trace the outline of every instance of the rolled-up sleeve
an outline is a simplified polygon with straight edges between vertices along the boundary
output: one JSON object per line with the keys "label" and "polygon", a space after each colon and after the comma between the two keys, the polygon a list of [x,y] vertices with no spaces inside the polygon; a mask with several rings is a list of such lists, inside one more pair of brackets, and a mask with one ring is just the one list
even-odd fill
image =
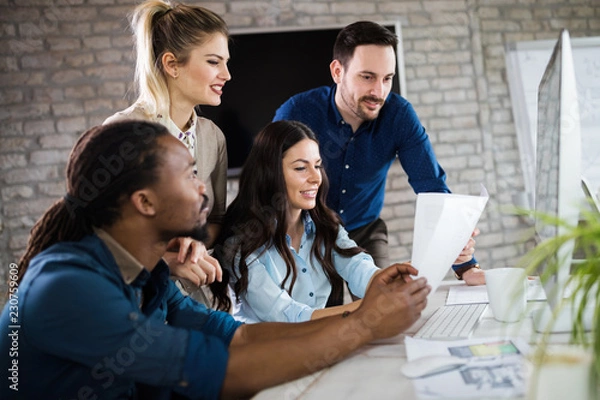
{"label": "rolled-up sleeve", "polygon": [[[367,287],[371,278],[379,269],[375,264],[371,256],[366,253],[362,252],[351,257],[344,257],[337,253],[334,253],[334,264],[337,271],[340,275],[348,284],[350,291],[358,297],[364,297]],[[346,230],[340,225],[338,232],[338,236],[336,242],[340,248],[348,248],[355,247],[356,243],[350,239]]]}

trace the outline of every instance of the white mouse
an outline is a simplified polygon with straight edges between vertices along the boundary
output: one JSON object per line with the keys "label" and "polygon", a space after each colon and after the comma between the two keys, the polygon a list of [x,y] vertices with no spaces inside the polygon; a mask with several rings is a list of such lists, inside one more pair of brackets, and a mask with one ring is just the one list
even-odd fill
{"label": "white mouse", "polygon": [[432,355],[418,358],[407,362],[401,366],[401,371],[407,378],[420,378],[452,370],[467,364],[468,360],[459,357],[442,355]]}

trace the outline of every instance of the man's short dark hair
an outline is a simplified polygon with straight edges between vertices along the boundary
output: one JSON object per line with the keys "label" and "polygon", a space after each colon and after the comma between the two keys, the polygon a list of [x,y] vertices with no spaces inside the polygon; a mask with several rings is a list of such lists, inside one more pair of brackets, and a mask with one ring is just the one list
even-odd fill
{"label": "man's short dark hair", "polygon": [[370,21],[358,21],[347,26],[340,31],[334,44],[333,55],[334,60],[338,60],[346,69],[349,61],[352,57],[357,46],[364,45],[369,45],[392,46],[395,52],[397,48],[398,40],[396,35],[386,27]]}

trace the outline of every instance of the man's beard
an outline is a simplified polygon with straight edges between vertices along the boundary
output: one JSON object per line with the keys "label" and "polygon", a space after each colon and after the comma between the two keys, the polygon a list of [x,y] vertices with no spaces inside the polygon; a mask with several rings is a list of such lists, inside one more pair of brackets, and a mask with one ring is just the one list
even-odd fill
{"label": "man's beard", "polygon": [[350,94],[346,92],[346,87],[340,84],[339,88],[341,95],[342,100],[345,104],[348,109],[358,118],[363,121],[370,121],[375,119],[379,116],[379,111],[376,112],[375,115],[366,111],[366,106],[363,106],[363,101],[370,101],[375,102],[383,104],[385,100],[377,98],[373,96],[362,96],[355,102]]}
{"label": "man's beard", "polygon": [[363,104],[363,102],[367,101],[379,103],[379,104],[383,105],[384,101],[382,99],[371,96],[364,96],[359,98],[358,102],[356,106],[356,113],[362,120],[366,121],[370,121],[376,119],[379,115],[379,110],[373,114],[373,111],[369,111]]}
{"label": "man's beard", "polygon": [[209,198],[205,195],[203,195],[204,198],[200,213],[204,213],[204,216],[201,220],[197,226],[188,231],[182,231],[174,233],[170,231],[169,236],[170,236],[169,241],[173,237],[190,237],[193,239],[204,243],[209,237],[209,234],[207,229],[207,225],[206,217]]}
{"label": "man's beard", "polygon": [[[201,225],[195,227],[187,236],[191,237],[191,238],[204,243],[209,236],[207,228],[207,222],[204,217]],[[201,214],[203,211],[207,214],[209,200],[205,193],[203,195],[203,203],[201,207]]]}
{"label": "man's beard", "polygon": [[186,235],[184,236],[187,236],[192,237],[191,238],[204,243],[209,236],[207,228],[207,224],[203,224],[203,225],[197,227]]}

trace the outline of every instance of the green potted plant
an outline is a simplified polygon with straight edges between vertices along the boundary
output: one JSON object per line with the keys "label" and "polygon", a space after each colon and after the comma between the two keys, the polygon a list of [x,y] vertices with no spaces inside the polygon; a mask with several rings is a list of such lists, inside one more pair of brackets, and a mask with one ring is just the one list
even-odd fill
{"label": "green potted plant", "polygon": [[[519,263],[527,271],[528,275],[539,275],[542,283],[548,282],[562,264],[566,249],[573,247],[574,262],[570,272],[568,286],[573,289],[568,297],[564,297],[559,307],[571,307],[574,315],[571,337],[571,343],[589,350],[593,353],[593,381],[598,383],[600,375],[600,292],[597,288],[600,284],[600,213],[595,209],[587,207],[581,211],[579,224],[573,225],[553,216],[540,214],[529,211],[518,211],[519,214],[533,216],[544,225],[560,226],[562,233],[539,243],[522,258]],[[545,332],[532,359],[534,365],[540,366],[546,358],[549,332]],[[586,332],[584,321],[584,311],[592,305],[593,313],[591,331]]]}

